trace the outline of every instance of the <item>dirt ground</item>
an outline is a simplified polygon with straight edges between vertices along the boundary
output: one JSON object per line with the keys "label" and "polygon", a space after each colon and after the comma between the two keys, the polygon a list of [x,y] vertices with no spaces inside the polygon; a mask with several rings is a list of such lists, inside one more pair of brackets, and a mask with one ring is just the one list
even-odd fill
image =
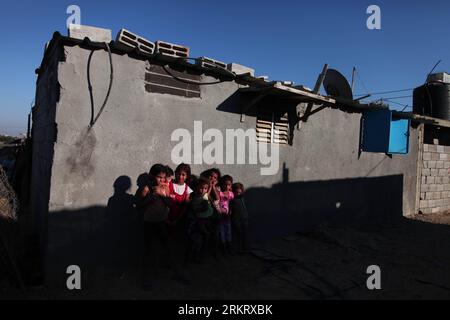
{"label": "dirt ground", "polygon": [[[388,226],[368,226],[355,228],[327,225],[321,225],[312,232],[292,235],[254,248],[250,253],[228,256],[220,256],[218,260],[209,257],[204,265],[191,264],[183,268],[191,283],[185,286],[173,280],[169,271],[163,271],[153,291],[143,291],[140,284],[139,266],[132,267],[121,276],[108,271],[92,273],[86,272],[83,276],[83,290],[75,292],[64,290],[56,291],[43,288],[28,288],[28,298],[39,299],[173,299],[177,300],[194,299],[379,299],[450,299],[450,213],[444,214],[421,215],[405,218]],[[367,290],[366,281],[369,276],[366,272],[368,265],[378,265],[381,269],[381,290]],[[4,291],[0,293],[3,298],[21,297],[20,293],[14,290]]]}

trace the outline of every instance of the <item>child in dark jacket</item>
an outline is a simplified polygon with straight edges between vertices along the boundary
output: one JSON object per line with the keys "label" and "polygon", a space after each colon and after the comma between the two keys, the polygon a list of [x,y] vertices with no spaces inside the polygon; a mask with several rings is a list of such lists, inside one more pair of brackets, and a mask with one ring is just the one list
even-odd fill
{"label": "child in dark jacket", "polygon": [[188,250],[186,256],[186,261],[193,260],[197,263],[200,263],[201,253],[208,242],[212,232],[210,222],[210,220],[214,212],[208,192],[209,190],[209,181],[201,177],[196,183],[189,205],[187,216],[187,233],[190,244],[189,242]]}
{"label": "child in dark jacket", "polygon": [[246,252],[248,249],[247,233],[248,223],[248,213],[244,198],[244,187],[242,183],[235,183],[232,188],[235,198],[230,201],[230,206],[232,225],[233,232],[235,236],[237,250],[241,252]]}

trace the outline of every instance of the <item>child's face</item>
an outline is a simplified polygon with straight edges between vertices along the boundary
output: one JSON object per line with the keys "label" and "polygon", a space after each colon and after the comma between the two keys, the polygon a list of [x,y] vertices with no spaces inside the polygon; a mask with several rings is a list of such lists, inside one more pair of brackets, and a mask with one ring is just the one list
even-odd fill
{"label": "child's face", "polygon": [[199,186],[199,190],[198,190],[199,192],[202,196],[206,194],[208,192],[209,186],[206,184]]}
{"label": "child's face", "polygon": [[243,194],[243,189],[241,188],[236,188],[234,193],[235,193],[236,196],[239,196]]}
{"label": "child's face", "polygon": [[226,189],[223,191],[231,191],[232,189],[232,182],[230,181],[226,181],[224,185],[224,189]]}
{"label": "child's face", "polygon": [[173,180],[173,176],[172,175],[168,176],[166,174],[166,182],[168,183]]}
{"label": "child's face", "polygon": [[210,178],[210,180],[214,186],[217,183],[218,179],[218,174],[216,172],[212,172]]}
{"label": "child's face", "polygon": [[180,171],[176,173],[176,180],[178,184],[184,184],[187,178],[187,173],[184,171]]}
{"label": "child's face", "polygon": [[166,173],[162,172],[160,173],[154,177],[156,185],[158,186],[162,186],[166,181]]}

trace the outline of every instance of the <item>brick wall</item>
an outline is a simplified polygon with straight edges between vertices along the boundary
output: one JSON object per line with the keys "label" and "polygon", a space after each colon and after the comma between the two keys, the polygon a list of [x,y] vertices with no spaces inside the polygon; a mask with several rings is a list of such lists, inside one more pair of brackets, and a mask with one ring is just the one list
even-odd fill
{"label": "brick wall", "polygon": [[423,144],[422,172],[420,190],[420,211],[425,214],[430,213],[444,212],[450,209],[450,146]]}

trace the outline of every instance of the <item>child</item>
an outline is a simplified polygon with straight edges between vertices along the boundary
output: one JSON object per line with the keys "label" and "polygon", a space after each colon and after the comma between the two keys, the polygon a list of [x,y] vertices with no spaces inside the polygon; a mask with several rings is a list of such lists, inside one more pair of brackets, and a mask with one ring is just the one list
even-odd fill
{"label": "child", "polygon": [[144,267],[144,289],[151,289],[152,285],[150,278],[155,276],[157,272],[157,267],[160,267],[160,260],[164,255],[169,265],[173,265],[172,249],[169,245],[168,234],[166,224],[171,200],[166,192],[165,180],[166,178],[166,169],[164,165],[156,164],[150,169],[149,178],[149,184],[140,187],[136,193],[136,206],[143,216],[144,224],[144,255],[143,259]]}
{"label": "child", "polygon": [[166,168],[166,177],[167,183],[169,183],[173,180],[174,176],[174,172],[171,167],[167,165]]}
{"label": "child", "polygon": [[219,222],[219,233],[222,246],[224,253],[232,254],[231,241],[232,241],[231,228],[231,224],[230,211],[229,207],[230,201],[234,199],[234,195],[232,189],[233,180],[231,176],[225,174],[220,180],[219,204],[220,215]]}
{"label": "child", "polygon": [[242,183],[235,183],[232,187],[233,193],[235,197],[234,199],[230,201],[230,205],[232,225],[233,232],[236,236],[237,245],[238,251],[242,252],[246,252],[248,248],[247,241],[248,214],[244,199],[244,187]]}
{"label": "child", "polygon": [[169,223],[174,225],[178,223],[183,218],[184,212],[186,209],[187,203],[189,200],[189,196],[192,192],[192,189],[188,186],[186,182],[190,180],[191,170],[190,166],[183,163],[178,165],[175,171],[175,181],[171,180],[169,183],[169,187],[170,197],[172,200],[172,204],[170,209],[169,218]]}
{"label": "child", "polygon": [[201,173],[201,177],[203,177],[209,180],[210,184],[210,188],[209,193],[211,197],[214,201],[218,201],[219,199],[219,193],[220,189],[218,187],[218,183],[221,178],[221,174],[220,170],[216,168],[212,168]]}
{"label": "child", "polygon": [[210,182],[204,178],[197,179],[197,182],[195,188],[189,207],[187,218],[188,222],[187,225],[188,229],[187,230],[188,238],[190,242],[186,257],[187,262],[191,259],[200,264],[200,257],[202,249],[206,246],[212,231],[211,228],[210,219],[213,214],[213,209],[210,198],[208,194]]}
{"label": "child", "polygon": [[214,210],[214,214],[210,219],[210,226],[212,235],[211,240],[212,251],[214,258],[217,258],[217,251],[220,243],[219,224],[220,211],[219,202],[219,194],[220,190],[218,187],[218,182],[221,177],[221,173],[219,169],[215,168],[211,168],[201,173],[200,177],[201,176],[209,181],[209,187],[208,194],[211,200],[212,205]]}

